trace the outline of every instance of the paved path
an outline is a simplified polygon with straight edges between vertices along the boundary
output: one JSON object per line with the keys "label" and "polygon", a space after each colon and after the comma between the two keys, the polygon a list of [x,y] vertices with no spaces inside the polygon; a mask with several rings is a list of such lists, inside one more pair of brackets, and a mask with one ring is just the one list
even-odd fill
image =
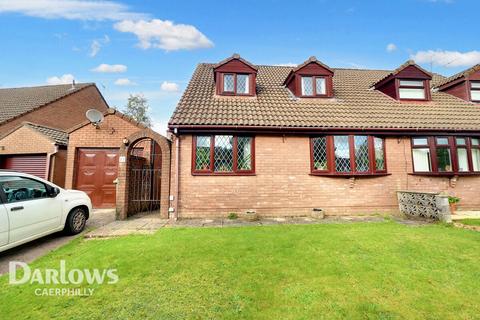
{"label": "paved path", "polygon": [[[66,236],[60,233],[56,233],[33,241],[0,253],[0,275],[8,272],[8,266],[10,261],[19,261],[29,263],[53,250],[62,246],[80,235],[72,236]],[[110,223],[115,219],[115,209],[103,209],[101,210],[94,210],[94,211],[87,222],[87,231],[93,228],[97,228]]]}

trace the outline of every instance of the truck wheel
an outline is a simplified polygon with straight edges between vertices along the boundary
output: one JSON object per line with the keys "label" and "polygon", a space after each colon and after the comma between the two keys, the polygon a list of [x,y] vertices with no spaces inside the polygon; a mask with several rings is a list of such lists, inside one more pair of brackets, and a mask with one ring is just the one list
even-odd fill
{"label": "truck wheel", "polygon": [[66,234],[73,235],[77,234],[83,231],[85,227],[87,218],[87,214],[84,208],[74,208],[69,214],[66,220],[64,231]]}

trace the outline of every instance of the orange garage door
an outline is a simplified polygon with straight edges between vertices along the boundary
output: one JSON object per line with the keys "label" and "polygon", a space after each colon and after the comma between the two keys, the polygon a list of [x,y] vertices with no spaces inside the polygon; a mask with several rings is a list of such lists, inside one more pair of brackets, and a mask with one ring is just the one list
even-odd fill
{"label": "orange garage door", "polygon": [[97,208],[110,208],[115,207],[116,197],[116,187],[113,182],[117,178],[118,164],[118,149],[91,149],[83,148],[77,150],[76,175],[76,180],[75,189],[86,192],[91,198],[93,206]]}
{"label": "orange garage door", "polygon": [[0,159],[0,168],[5,169],[11,170],[34,175],[39,177],[45,179],[46,174],[46,170],[47,158],[46,154],[42,154],[38,155],[16,155],[2,156]]}

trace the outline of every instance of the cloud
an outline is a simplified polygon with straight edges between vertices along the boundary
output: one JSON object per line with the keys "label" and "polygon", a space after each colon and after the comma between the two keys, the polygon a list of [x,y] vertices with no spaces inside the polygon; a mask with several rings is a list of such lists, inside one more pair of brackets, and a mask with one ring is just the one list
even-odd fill
{"label": "cloud", "polygon": [[122,73],[127,71],[127,66],[120,64],[111,65],[107,64],[101,64],[95,68],[91,69],[91,71],[101,73]]}
{"label": "cloud", "polygon": [[287,62],[289,63],[285,63],[275,64],[275,66],[293,67],[296,67],[297,65],[298,64],[291,62]]}
{"label": "cloud", "polygon": [[108,44],[110,41],[110,39],[107,34],[106,36],[105,34],[104,38],[100,39],[96,39],[92,41],[90,48],[90,51],[89,56],[91,57],[95,57],[99,52],[102,46]]}
{"label": "cloud", "polygon": [[143,20],[136,21],[126,20],[114,24],[114,28],[121,32],[132,33],[136,35],[139,41],[138,46],[143,49],[156,48],[163,49],[167,51],[171,51],[184,49],[189,50],[201,48],[209,48],[214,45],[208,38],[192,25],[181,24],[177,24],[168,20],[153,19],[149,21]]}
{"label": "cloud", "polygon": [[120,86],[131,86],[136,85],[136,83],[127,78],[118,78],[114,83],[115,85]]}
{"label": "cloud", "polygon": [[386,47],[386,51],[391,53],[392,52],[396,51],[397,50],[397,46],[393,43],[389,43]]}
{"label": "cloud", "polygon": [[161,85],[161,89],[162,91],[171,92],[178,92],[179,90],[179,86],[177,83],[164,81]]}
{"label": "cloud", "polygon": [[420,51],[412,55],[410,57],[418,63],[432,63],[438,66],[455,68],[456,67],[469,67],[476,64],[480,63],[480,51],[475,51],[463,52],[455,51],[433,50],[429,50],[427,51]]}
{"label": "cloud", "polygon": [[83,0],[0,0],[0,13],[19,13],[27,16],[50,19],[56,19],[61,18],[71,20],[96,20],[100,21],[105,20],[112,20],[116,21],[128,19],[144,19],[148,17],[146,14],[131,12],[128,6],[114,1],[94,0],[91,1]]}
{"label": "cloud", "polygon": [[54,76],[47,78],[47,84],[52,85],[66,84],[70,84],[73,82],[74,78],[75,77],[71,74],[65,74],[59,77],[58,76]]}

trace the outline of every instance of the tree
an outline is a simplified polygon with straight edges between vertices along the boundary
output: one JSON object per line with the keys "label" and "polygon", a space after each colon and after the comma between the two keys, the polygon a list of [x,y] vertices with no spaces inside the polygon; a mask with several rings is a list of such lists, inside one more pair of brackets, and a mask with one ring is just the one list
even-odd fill
{"label": "tree", "polygon": [[151,127],[152,123],[151,124],[151,119],[149,115],[149,107],[147,99],[141,94],[133,94],[135,95],[130,94],[128,100],[126,107],[125,105],[124,113],[147,127]]}

